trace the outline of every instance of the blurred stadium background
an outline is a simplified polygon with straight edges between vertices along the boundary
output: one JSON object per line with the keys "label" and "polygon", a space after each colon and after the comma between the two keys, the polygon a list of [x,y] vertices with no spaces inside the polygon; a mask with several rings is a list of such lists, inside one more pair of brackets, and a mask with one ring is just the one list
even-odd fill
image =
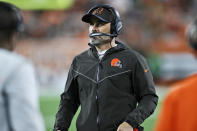
{"label": "blurred stadium background", "polygon": [[[82,23],[81,18],[84,13],[93,5],[97,3],[108,3],[115,7],[120,13],[124,25],[122,34],[120,35],[119,39],[140,52],[146,57],[151,68],[160,98],[159,104],[155,113],[143,123],[146,131],[151,131],[153,129],[162,100],[168,90],[170,85],[182,79],[197,70],[197,61],[190,55],[189,50],[186,44],[186,40],[184,36],[186,26],[196,16],[197,8],[197,0],[20,0],[16,1],[10,0],[0,0],[15,4],[23,10],[25,25],[25,29],[24,33],[20,35],[20,39],[17,45],[16,52],[17,52],[32,60],[36,68],[38,81],[40,85],[40,106],[44,118],[47,131],[52,131],[55,117],[59,102],[59,94],[63,91],[69,67],[74,56],[88,48],[88,25]],[[69,131],[75,131],[75,124],[76,116]]]}

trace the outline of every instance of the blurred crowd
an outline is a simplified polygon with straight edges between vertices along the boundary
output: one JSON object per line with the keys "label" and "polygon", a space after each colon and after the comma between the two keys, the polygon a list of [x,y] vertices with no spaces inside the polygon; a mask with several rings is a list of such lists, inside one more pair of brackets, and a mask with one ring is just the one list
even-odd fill
{"label": "blurred crowd", "polygon": [[151,49],[160,49],[156,51],[165,50],[159,45],[165,46],[165,49],[169,48],[167,44],[175,46],[177,50],[184,50],[182,46],[176,46],[176,44],[182,45],[184,42],[183,37],[186,23],[187,25],[195,15],[197,3],[193,0],[188,1],[186,0],[120,0],[85,0],[81,1],[79,0],[75,0],[74,6],[67,10],[45,11],[24,11],[26,27],[25,35],[29,37],[44,38],[49,38],[58,36],[63,35],[63,36],[82,37],[87,37],[87,33],[87,29],[81,21],[81,16],[93,5],[97,3],[104,3],[109,4],[117,8],[120,13],[122,19],[124,24],[124,29],[122,34],[120,38],[130,45],[136,48],[140,48],[145,50],[147,46]]}
{"label": "blurred crowd", "polygon": [[123,30],[119,38],[119,39],[140,52],[145,55],[150,63],[155,80],[161,79],[160,69],[161,65],[160,59],[161,54],[170,53],[178,53],[187,52],[188,48],[186,44],[186,40],[184,36],[186,25],[195,17],[195,13],[197,10],[197,2],[194,0],[120,0],[75,0],[73,6],[66,10],[51,10],[33,11],[25,10],[23,11],[25,19],[25,32],[21,35],[21,39],[18,44],[17,51],[33,60],[37,68],[42,70],[45,69],[59,74],[63,72],[66,73],[74,56],[88,47],[87,43],[89,42],[88,35],[88,25],[84,24],[81,20],[82,15],[93,5],[101,3],[109,4],[115,7],[120,13],[121,18],[123,22]]}

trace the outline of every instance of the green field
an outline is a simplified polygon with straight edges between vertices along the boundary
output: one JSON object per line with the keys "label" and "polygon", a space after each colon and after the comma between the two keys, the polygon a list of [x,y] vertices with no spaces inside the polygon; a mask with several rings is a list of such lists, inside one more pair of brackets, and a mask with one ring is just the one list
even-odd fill
{"label": "green field", "polygon": [[[54,122],[55,118],[55,116],[59,103],[59,97],[55,97],[44,96],[40,97],[41,112],[42,112],[44,119],[47,131],[52,131],[53,129]],[[142,125],[144,126],[145,130],[146,131],[152,131],[155,123],[158,112],[158,108],[160,107],[160,102],[159,105],[158,105],[156,110],[154,114],[146,120],[145,121]],[[69,131],[76,131],[75,123],[77,115],[74,118],[70,128]]]}
{"label": "green field", "polygon": [[64,10],[72,7],[74,3],[74,0],[0,0],[1,1],[2,1],[14,4],[15,5],[21,9],[24,10],[60,10],[64,9]]}

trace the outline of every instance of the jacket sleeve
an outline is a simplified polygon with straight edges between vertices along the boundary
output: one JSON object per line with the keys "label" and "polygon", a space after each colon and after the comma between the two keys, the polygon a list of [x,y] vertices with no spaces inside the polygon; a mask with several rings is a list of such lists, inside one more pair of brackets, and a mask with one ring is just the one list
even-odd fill
{"label": "jacket sleeve", "polygon": [[155,90],[153,79],[151,72],[148,66],[144,57],[143,57],[139,54],[137,54],[137,59],[133,76],[134,94],[138,102],[138,106],[130,113],[128,115],[126,118],[126,122],[127,122],[135,128],[137,127],[147,118],[153,113],[156,107],[158,101],[158,97]]}
{"label": "jacket sleeve", "polygon": [[77,83],[75,79],[75,72],[73,70],[74,66],[74,62],[73,62],[70,68],[68,75],[67,81],[66,83],[64,92],[61,94],[61,98],[58,111],[56,115],[56,118],[54,127],[54,131],[60,130],[63,131],[68,131],[68,129],[71,123],[72,119],[76,112],[79,106],[78,90]]}

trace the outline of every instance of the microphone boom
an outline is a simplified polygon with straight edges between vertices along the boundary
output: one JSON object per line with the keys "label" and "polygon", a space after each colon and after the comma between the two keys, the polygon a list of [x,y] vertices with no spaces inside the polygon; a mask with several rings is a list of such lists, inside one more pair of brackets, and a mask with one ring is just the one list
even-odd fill
{"label": "microphone boom", "polygon": [[88,36],[90,37],[99,36],[105,36],[116,37],[118,35],[106,33],[102,33],[96,32],[98,33],[92,33]]}

